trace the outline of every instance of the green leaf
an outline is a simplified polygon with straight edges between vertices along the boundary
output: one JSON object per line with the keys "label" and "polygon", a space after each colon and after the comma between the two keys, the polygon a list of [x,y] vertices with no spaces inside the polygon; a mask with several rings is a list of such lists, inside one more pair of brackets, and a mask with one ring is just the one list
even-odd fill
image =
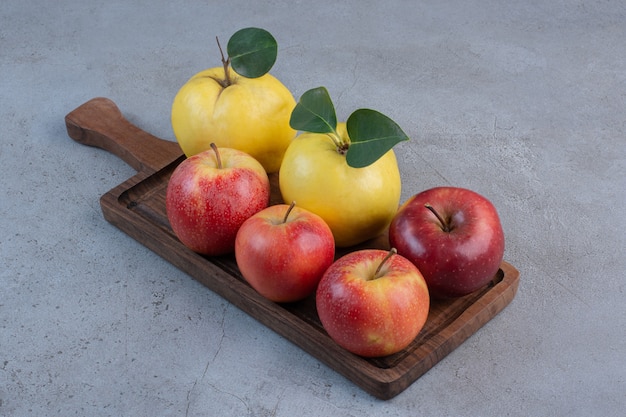
{"label": "green leaf", "polygon": [[365,167],[375,162],[399,142],[409,140],[409,138],[395,122],[386,116],[376,111],[368,109],[359,109],[352,113],[346,122],[346,126],[351,143],[346,156],[348,165],[355,168],[360,168]]}
{"label": "green leaf", "polygon": [[267,30],[252,27],[239,30],[230,38],[227,47],[227,51],[233,70],[240,75],[249,78],[257,78],[267,73],[271,69],[275,62],[277,57],[277,43],[274,37]]}
{"label": "green leaf", "polygon": [[336,130],[337,120],[334,106],[328,92],[325,87],[318,87],[307,91],[303,94],[292,112],[290,120],[290,125],[293,129],[303,131],[317,133],[331,133]]}

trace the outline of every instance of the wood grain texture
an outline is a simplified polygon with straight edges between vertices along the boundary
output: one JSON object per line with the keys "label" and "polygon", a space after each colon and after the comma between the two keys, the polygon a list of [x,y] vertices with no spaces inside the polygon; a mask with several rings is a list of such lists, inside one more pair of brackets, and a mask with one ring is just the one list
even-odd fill
{"label": "wood grain texture", "polygon": [[[66,116],[67,131],[71,138],[86,145],[99,147],[117,155],[139,172],[134,176],[102,196],[100,201],[104,217],[111,223],[200,282],[207,287],[353,382],[372,395],[381,399],[389,399],[400,393],[478,330],[509,304],[515,296],[519,281],[519,272],[507,262],[503,262],[499,271],[490,283],[482,289],[464,297],[448,301],[433,300],[426,324],[412,344],[399,353],[382,358],[368,359],[351,354],[332,341],[323,328],[317,315],[313,296],[297,303],[277,304],[262,297],[245,282],[237,267],[234,256],[205,257],[191,251],[181,244],[170,228],[165,209],[165,194],[170,174],[185,157],[177,143],[156,138],[127,121],[113,102],[104,98],[96,98],[78,107]],[[364,244],[337,253],[337,258],[348,251],[364,248],[388,249],[387,235],[383,235]],[[272,203],[281,202],[276,175],[271,175]]]}

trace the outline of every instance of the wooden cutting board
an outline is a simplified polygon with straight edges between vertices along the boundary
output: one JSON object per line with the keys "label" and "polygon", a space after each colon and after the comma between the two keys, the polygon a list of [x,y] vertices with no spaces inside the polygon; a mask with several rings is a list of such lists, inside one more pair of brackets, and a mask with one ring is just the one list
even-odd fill
{"label": "wooden cutting board", "polygon": [[[129,122],[111,100],[104,98],[95,98],[78,107],[65,117],[68,135],[79,143],[104,149],[118,156],[137,170],[137,174],[102,196],[100,202],[105,219],[233,304],[350,380],[372,395],[381,399],[389,399],[400,393],[489,321],[512,301],[517,291],[520,273],[508,262],[503,262],[499,271],[488,286],[465,297],[448,301],[433,301],[426,325],[411,345],[401,352],[384,358],[366,359],[347,352],[332,341],[323,328],[317,315],[313,296],[298,303],[277,304],[263,298],[245,282],[238,270],[234,256],[208,258],[192,252],[180,243],[170,228],[165,209],[165,197],[168,180],[175,167],[185,158],[177,143],[160,139],[140,129]],[[387,237],[383,236],[347,251],[368,247],[388,249]],[[281,202],[276,176],[272,174],[272,203]]]}

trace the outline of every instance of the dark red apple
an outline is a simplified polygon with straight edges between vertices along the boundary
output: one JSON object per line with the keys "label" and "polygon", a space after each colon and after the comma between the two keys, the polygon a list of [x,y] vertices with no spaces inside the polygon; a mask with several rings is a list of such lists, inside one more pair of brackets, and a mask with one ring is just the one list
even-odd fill
{"label": "dark red apple", "polygon": [[389,226],[389,244],[416,265],[423,275],[428,285],[431,296],[439,298],[451,298],[463,296],[482,288],[493,279],[502,262],[505,244],[503,229],[496,209],[492,203],[480,194],[467,189],[455,187],[437,187],[422,192],[415,195],[402,205]]}

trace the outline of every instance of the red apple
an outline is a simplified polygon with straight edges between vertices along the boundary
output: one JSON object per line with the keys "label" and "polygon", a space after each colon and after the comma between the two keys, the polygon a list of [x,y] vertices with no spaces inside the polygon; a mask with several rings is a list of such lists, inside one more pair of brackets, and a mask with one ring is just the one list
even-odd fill
{"label": "red apple", "polygon": [[166,209],[169,222],[175,234],[184,245],[198,253],[212,256],[232,253],[237,232],[242,223],[252,215],[268,206],[270,194],[270,185],[268,177],[261,164],[247,153],[229,148],[219,148],[213,145],[211,149],[197,154],[186,159],[176,167],[169,181],[166,196]]}
{"label": "red apple", "polygon": [[236,261],[241,273],[248,283],[262,295],[275,302],[291,302],[301,300],[314,292],[324,272],[334,262],[335,246],[333,235],[329,227],[320,216],[293,204],[289,206],[285,204],[271,206],[257,213],[245,221],[237,234],[235,245]]}
{"label": "red apple", "polygon": [[316,304],[319,317],[324,328],[333,340],[348,351],[366,357],[379,357],[396,353],[407,347],[416,337],[426,322],[430,306],[430,301],[427,286],[419,270],[407,259],[395,253],[395,249],[388,251],[376,249],[363,249],[343,256],[330,266],[320,281],[316,294]]}
{"label": "red apple", "polygon": [[491,202],[474,191],[456,187],[438,187],[416,194],[403,204],[390,224],[389,233],[389,243],[418,267],[428,284],[431,295],[438,298],[452,298],[466,295],[479,289],[491,281],[497,272],[503,259],[504,247],[504,234],[497,211]]}

